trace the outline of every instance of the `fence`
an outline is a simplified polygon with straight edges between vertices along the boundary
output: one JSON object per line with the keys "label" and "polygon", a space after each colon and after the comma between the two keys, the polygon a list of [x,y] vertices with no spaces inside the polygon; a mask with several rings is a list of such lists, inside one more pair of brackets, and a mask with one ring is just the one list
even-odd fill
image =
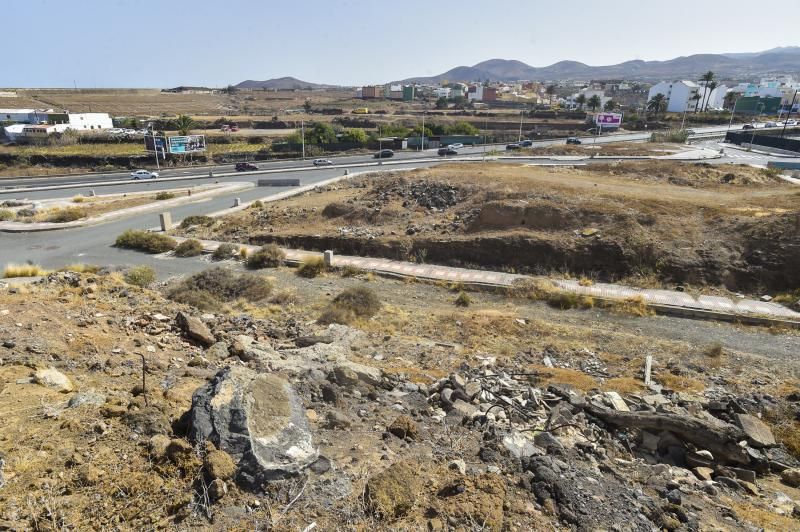
{"label": "fence", "polygon": [[[725,141],[736,145],[749,144],[800,153],[800,140],[792,138],[776,136],[776,131],[760,134],[751,130],[728,132],[725,137]],[[797,128],[787,129],[787,134],[798,135]]]}

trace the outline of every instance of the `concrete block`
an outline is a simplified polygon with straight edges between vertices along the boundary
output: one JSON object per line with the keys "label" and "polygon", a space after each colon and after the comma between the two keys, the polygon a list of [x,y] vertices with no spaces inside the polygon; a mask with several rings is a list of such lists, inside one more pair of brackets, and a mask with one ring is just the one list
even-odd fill
{"label": "concrete block", "polygon": [[323,254],[323,260],[326,267],[332,267],[333,257],[334,254],[332,250],[326,250]]}
{"label": "concrete block", "polygon": [[160,226],[162,231],[166,231],[172,228],[171,212],[165,212],[160,214],[159,213]]}
{"label": "concrete block", "polygon": [[241,199],[237,197],[237,198],[234,199],[234,202],[233,206],[235,207],[237,207],[241,206]]}

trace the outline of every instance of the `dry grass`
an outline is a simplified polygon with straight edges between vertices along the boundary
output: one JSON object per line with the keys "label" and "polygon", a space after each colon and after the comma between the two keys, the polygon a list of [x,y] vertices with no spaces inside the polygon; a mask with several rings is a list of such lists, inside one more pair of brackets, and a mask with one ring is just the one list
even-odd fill
{"label": "dry grass", "polygon": [[746,501],[741,501],[735,500],[725,497],[723,504],[730,507],[739,519],[763,528],[763,530],[768,531],[782,532],[797,529],[797,520],[789,516],[779,515],[773,511],[762,509]]}
{"label": "dry grass", "polygon": [[619,377],[608,379],[601,387],[602,389],[608,391],[615,391],[622,394],[631,394],[640,393],[644,388],[644,384],[639,380],[629,377]]}
{"label": "dry grass", "polygon": [[685,376],[676,375],[666,372],[661,372],[655,378],[665,387],[672,390],[682,392],[699,393],[706,389],[706,385],[702,381]]}
{"label": "dry grass", "polygon": [[634,296],[623,300],[609,301],[604,302],[601,306],[609,309],[613,312],[620,314],[642,317],[646,317],[655,315],[655,311],[650,307],[647,304],[645,300],[642,296]]}
{"label": "dry grass", "polygon": [[549,368],[545,366],[536,365],[529,368],[529,371],[537,373],[537,385],[544,387],[553,384],[566,384],[584,392],[598,388],[598,383],[594,378],[578,370],[562,368]]}
{"label": "dry grass", "polygon": [[15,265],[17,264],[8,264],[3,271],[3,278],[32,277],[46,275],[48,271],[37,265],[33,264]]}
{"label": "dry grass", "polygon": [[59,269],[58,271],[70,271],[78,273],[84,273],[95,274],[101,269],[100,266],[82,263],[74,263]]}
{"label": "dry grass", "polygon": [[319,276],[327,270],[323,259],[319,257],[312,257],[303,261],[297,270],[297,274],[302,277],[309,278],[313,278]]}

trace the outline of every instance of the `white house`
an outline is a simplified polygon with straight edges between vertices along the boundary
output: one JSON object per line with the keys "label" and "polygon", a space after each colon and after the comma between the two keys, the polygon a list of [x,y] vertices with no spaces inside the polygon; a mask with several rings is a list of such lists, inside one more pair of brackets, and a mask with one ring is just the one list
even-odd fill
{"label": "white house", "polygon": [[49,113],[53,111],[52,109],[42,110],[44,109],[0,109],[0,122],[28,123],[39,124],[37,123],[47,122]]}
{"label": "white house", "polygon": [[651,87],[648,94],[648,101],[652,100],[658,93],[663,94],[667,100],[667,105],[666,112],[672,112],[681,113],[687,110],[694,110],[696,101],[693,97],[702,89],[697,83],[686,80],[678,80],[680,81],[669,82],[663,81]]}
{"label": "white house", "polygon": [[108,113],[68,113],[68,120],[69,128],[77,131],[96,130],[108,129],[113,128],[113,123],[111,118]]}
{"label": "white house", "polygon": [[27,124],[13,124],[4,127],[3,130],[6,137],[9,141],[13,142],[17,141],[24,136],[23,130]]}

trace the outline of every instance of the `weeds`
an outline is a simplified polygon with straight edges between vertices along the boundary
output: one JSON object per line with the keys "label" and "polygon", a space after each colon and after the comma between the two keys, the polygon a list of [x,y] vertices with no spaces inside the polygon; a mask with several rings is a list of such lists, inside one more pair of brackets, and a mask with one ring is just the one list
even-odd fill
{"label": "weeds", "polygon": [[164,191],[157,193],[154,197],[155,200],[160,201],[172,199],[176,197],[174,193]]}
{"label": "weeds", "polygon": [[369,318],[373,316],[380,310],[381,304],[376,294],[370,289],[366,287],[355,287],[347,289],[334,298],[330,305],[325,309],[320,317],[317,321],[323,324],[338,323],[343,324],[348,324],[352,323],[359,318]]}
{"label": "weeds", "polygon": [[313,257],[303,262],[298,268],[297,273],[299,276],[307,278],[314,278],[318,276],[326,270],[326,267],[323,259],[318,257]]}
{"label": "weeds", "polygon": [[86,198],[83,196],[78,195],[73,197],[72,200],[73,203],[82,203],[86,201]]}
{"label": "weeds", "polygon": [[13,211],[6,209],[0,209],[0,221],[5,221],[13,219],[15,217],[15,213]]}
{"label": "weeds", "polygon": [[141,265],[129,269],[125,272],[124,277],[125,282],[132,285],[142,288],[145,288],[154,282],[156,278],[155,271],[150,267],[145,265]]}
{"label": "weeds", "polygon": [[342,267],[337,270],[341,276],[346,278],[351,277],[355,277],[365,273],[365,270],[357,267],[348,265]]}
{"label": "weeds", "polygon": [[114,245],[120,248],[140,250],[149,253],[163,253],[175,249],[177,242],[172,238],[166,235],[158,233],[154,233],[138,230],[127,230],[118,236]]}
{"label": "weeds", "polygon": [[250,204],[249,208],[254,209],[262,209],[264,206],[263,202],[260,200],[256,200]]}
{"label": "weeds", "polygon": [[218,261],[226,260],[231,258],[236,255],[238,251],[238,247],[236,245],[228,243],[222,243],[215,249],[211,256],[213,260]]}
{"label": "weeds", "polygon": [[98,266],[89,264],[77,263],[75,264],[71,264],[61,268],[57,271],[69,271],[79,273],[83,273],[96,274],[101,268]]}
{"label": "weeds", "polygon": [[278,267],[282,264],[286,257],[285,252],[274,243],[265,245],[255,252],[247,256],[246,261],[247,267],[253,269],[270,268],[274,268]]}
{"label": "weeds", "polygon": [[178,257],[192,257],[201,255],[203,251],[203,246],[201,242],[195,239],[190,239],[182,242],[175,247],[174,254]]}
{"label": "weeds", "polygon": [[459,307],[469,307],[472,301],[471,300],[470,295],[463,291],[460,291],[457,297],[454,302],[455,305]]}
{"label": "weeds", "polygon": [[49,212],[45,221],[52,223],[63,223],[75,221],[86,217],[88,213],[83,207],[65,207],[63,208],[56,208]]}
{"label": "weeds", "polygon": [[18,265],[10,264],[5,267],[3,274],[3,278],[28,277],[35,277],[45,275],[48,271],[37,265],[33,264]]}

